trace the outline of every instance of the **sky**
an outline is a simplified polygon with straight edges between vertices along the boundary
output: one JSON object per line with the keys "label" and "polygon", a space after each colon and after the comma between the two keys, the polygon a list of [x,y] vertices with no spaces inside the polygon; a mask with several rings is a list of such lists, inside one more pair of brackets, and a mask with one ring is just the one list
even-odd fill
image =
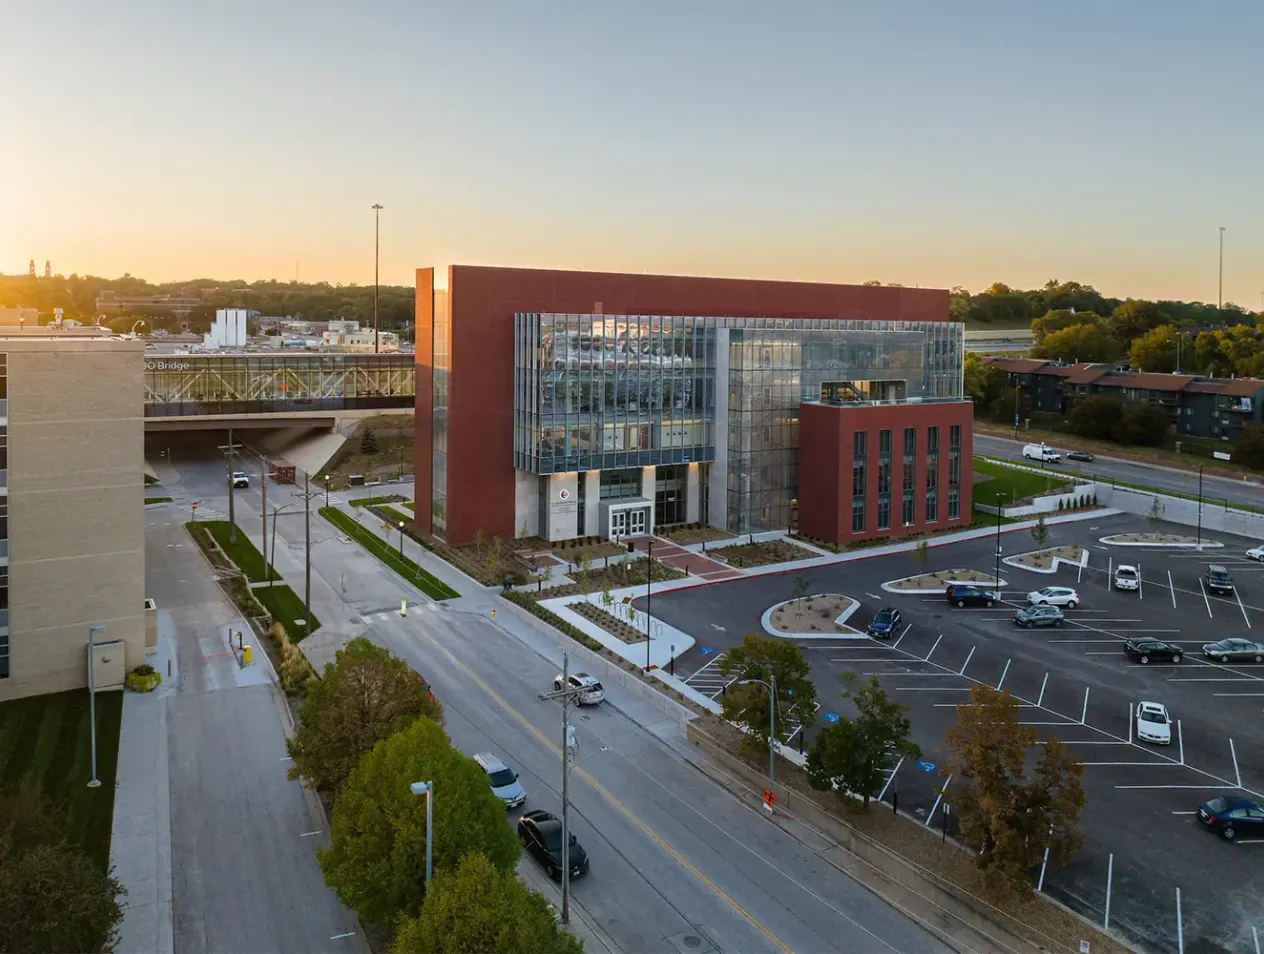
{"label": "sky", "polygon": [[1109,295],[1216,301],[1221,226],[1224,230],[1224,300],[1264,308],[1264,3],[669,3],[6,3],[0,79],[0,272],[23,272],[32,258],[62,274],[135,275],[156,281],[203,277],[372,283],[375,203],[381,203],[381,280],[411,285],[416,266],[462,263],[951,287],[1038,286],[1051,279],[1086,281]]}

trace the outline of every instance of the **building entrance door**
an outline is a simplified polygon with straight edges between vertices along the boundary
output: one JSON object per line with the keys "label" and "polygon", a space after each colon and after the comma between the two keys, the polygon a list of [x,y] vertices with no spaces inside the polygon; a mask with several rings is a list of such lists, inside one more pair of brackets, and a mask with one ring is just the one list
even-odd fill
{"label": "building entrance door", "polygon": [[610,538],[617,539],[627,535],[627,520],[628,512],[624,510],[610,512]]}
{"label": "building entrance door", "polygon": [[645,535],[647,528],[647,509],[642,508],[628,511],[627,510],[628,522],[628,533],[632,536],[636,536]]}

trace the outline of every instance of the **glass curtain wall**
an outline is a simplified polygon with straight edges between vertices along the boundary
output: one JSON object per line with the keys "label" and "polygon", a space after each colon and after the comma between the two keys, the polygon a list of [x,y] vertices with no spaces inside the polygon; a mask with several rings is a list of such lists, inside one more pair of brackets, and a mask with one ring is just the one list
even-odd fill
{"label": "glass curtain wall", "polygon": [[446,532],[447,465],[447,426],[450,362],[449,350],[450,334],[448,295],[435,293],[433,303],[432,376],[432,492],[431,511],[432,531],[442,538]]}

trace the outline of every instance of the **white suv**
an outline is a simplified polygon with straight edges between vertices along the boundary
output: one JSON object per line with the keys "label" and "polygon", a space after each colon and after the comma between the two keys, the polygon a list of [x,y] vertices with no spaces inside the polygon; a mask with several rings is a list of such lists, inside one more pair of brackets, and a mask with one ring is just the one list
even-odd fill
{"label": "white suv", "polygon": [[525,803],[525,791],[516,774],[498,757],[490,753],[480,753],[473,756],[474,759],[487,774],[492,793],[508,808],[515,808]]}
{"label": "white suv", "polygon": [[233,472],[230,476],[230,483],[232,488],[236,489],[249,488],[250,484],[249,477],[245,472]]}
{"label": "white suv", "polygon": [[[597,704],[603,701],[605,696],[604,687],[596,678],[586,673],[569,673],[569,688],[579,690],[575,700],[578,705]],[[563,678],[560,674],[555,677],[554,683],[555,691],[560,691],[563,687]]]}

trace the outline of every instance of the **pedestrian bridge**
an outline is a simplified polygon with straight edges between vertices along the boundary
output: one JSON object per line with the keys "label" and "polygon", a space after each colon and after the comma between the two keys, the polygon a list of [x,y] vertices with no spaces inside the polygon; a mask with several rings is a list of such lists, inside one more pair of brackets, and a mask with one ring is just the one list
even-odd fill
{"label": "pedestrian bridge", "polygon": [[185,429],[191,427],[276,427],[291,423],[333,427],[340,419],[411,410],[415,402],[415,355],[328,353],[265,354],[239,353],[146,355],[144,373],[144,412],[147,430]]}

